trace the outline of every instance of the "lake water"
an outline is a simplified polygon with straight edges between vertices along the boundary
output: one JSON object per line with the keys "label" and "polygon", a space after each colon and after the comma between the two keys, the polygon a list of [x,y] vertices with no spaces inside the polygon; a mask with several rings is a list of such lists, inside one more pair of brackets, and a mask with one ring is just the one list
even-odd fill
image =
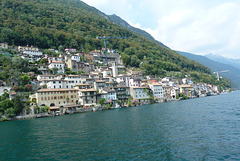
{"label": "lake water", "polygon": [[209,97],[181,101],[141,106],[130,108],[88,113],[81,113],[56,117],[6,122],[0,123],[0,160],[102,160],[202,160],[240,160],[240,92],[232,92],[232,93]]}

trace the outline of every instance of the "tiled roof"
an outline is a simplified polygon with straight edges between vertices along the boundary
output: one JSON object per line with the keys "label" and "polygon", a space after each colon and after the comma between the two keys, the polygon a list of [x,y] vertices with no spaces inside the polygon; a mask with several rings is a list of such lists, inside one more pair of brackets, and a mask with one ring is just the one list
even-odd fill
{"label": "tiled roof", "polygon": [[61,88],[57,88],[55,89],[41,89],[37,91],[37,93],[44,92],[52,92],[65,91],[78,91],[78,89],[65,89]]}

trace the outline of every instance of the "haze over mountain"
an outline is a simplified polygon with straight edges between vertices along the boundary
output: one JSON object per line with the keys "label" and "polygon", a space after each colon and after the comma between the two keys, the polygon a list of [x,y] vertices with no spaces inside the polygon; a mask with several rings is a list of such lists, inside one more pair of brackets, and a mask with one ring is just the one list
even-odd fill
{"label": "haze over mountain", "polygon": [[197,55],[185,52],[177,51],[177,52],[183,56],[184,56],[190,59],[190,60],[194,60],[210,68],[212,72],[220,71],[224,71],[228,70],[228,72],[219,72],[219,75],[224,77],[230,80],[233,87],[238,88],[240,88],[240,69],[236,67],[225,63],[221,63],[210,59],[204,56]]}
{"label": "haze over mountain", "polygon": [[234,66],[240,69],[240,59],[234,59],[225,57],[218,55],[212,54],[209,54],[205,55],[205,56],[212,60],[225,64],[227,64],[233,66]]}

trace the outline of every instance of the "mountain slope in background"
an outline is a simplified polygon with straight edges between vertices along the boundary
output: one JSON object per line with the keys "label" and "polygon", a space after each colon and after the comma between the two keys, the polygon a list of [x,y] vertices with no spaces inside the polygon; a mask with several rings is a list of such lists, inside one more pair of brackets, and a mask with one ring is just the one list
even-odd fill
{"label": "mountain slope in background", "polygon": [[212,72],[218,71],[222,71],[229,70],[228,72],[219,72],[219,75],[230,80],[234,88],[240,88],[240,69],[235,67],[228,64],[224,64],[210,59],[204,56],[197,55],[185,52],[176,51],[179,53],[179,54],[188,58],[191,60],[194,60],[208,67],[212,70]]}
{"label": "mountain slope in background", "polygon": [[234,59],[221,56],[212,54],[208,54],[204,56],[212,60],[225,64],[231,65],[236,67],[240,69],[240,59]]}
{"label": "mountain slope in background", "polygon": [[114,23],[116,23],[116,24],[124,27],[130,31],[131,31],[136,34],[146,38],[157,43],[158,44],[164,47],[165,47],[169,48],[167,46],[160,42],[154,39],[150,34],[143,30],[138,28],[136,28],[130,25],[120,17],[114,14],[112,15],[108,15],[109,19]]}
{"label": "mountain slope in background", "polygon": [[188,72],[193,71],[197,71],[201,73],[211,74],[210,69],[198,63],[189,60],[170,49],[162,46],[156,43],[134,33],[119,25],[112,23],[112,21],[108,20],[108,16],[95,8],[89,6],[84,2],[77,0],[5,0],[0,0],[0,29],[1,33],[0,41],[5,41],[9,43],[9,45],[35,45],[41,48],[46,49],[50,48],[57,49],[61,46],[64,48],[68,47],[75,48],[80,51],[87,52],[98,49],[102,49],[103,45],[103,40],[95,38],[98,36],[129,36],[129,39],[107,39],[106,42],[108,48],[117,49],[122,55],[123,62],[127,66],[138,68],[140,63],[142,63],[141,68],[145,74],[156,75],[165,71]]}

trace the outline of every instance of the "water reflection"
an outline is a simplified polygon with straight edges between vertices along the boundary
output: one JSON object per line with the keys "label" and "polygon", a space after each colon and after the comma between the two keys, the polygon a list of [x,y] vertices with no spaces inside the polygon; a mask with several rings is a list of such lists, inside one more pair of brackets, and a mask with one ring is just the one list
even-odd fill
{"label": "water reflection", "polygon": [[91,113],[76,114],[72,115],[51,118],[6,122],[0,124],[0,157],[4,160],[9,160],[13,159],[20,160],[31,160],[35,159],[50,160],[145,160],[236,160],[240,159],[239,149],[240,141],[240,115],[236,115],[239,111],[238,101],[232,101],[240,97],[239,91],[231,94],[212,97],[202,98],[191,100],[150,105],[124,109]]}

